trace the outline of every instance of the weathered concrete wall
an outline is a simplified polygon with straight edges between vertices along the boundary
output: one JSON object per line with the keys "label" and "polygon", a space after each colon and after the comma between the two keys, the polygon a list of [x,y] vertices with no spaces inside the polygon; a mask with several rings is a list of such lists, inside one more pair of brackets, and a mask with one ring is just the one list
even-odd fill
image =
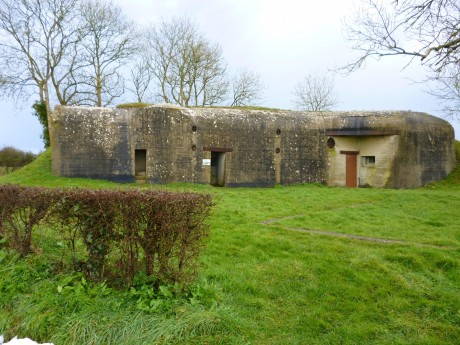
{"label": "weathered concrete wall", "polygon": [[196,147],[197,167],[197,174],[200,178],[199,182],[209,183],[211,178],[211,166],[203,165],[203,159],[211,159],[211,152],[225,151],[225,174],[226,186],[268,186],[276,184],[276,175],[274,162],[276,130],[274,126],[274,116],[265,112],[230,111],[226,109],[194,109],[193,124],[196,128],[193,137],[193,142]]}
{"label": "weathered concrete wall", "polygon": [[[102,178],[118,181],[134,181],[135,167],[135,150],[146,150],[146,180],[155,183],[183,182],[198,183],[216,183],[216,170],[226,186],[272,186],[278,183],[287,184],[315,182],[341,186],[345,185],[345,155],[341,151],[358,151],[358,185],[363,186],[397,188],[413,188],[444,177],[452,170],[455,163],[453,128],[444,121],[425,114],[385,112],[335,113],[309,113],[286,111],[241,110],[218,108],[199,108],[189,109],[163,105],[129,110],[69,107],[57,107],[53,115],[56,141],[53,151],[53,170],[57,175]],[[375,164],[365,165],[362,156],[375,156]],[[326,146],[327,138],[334,138],[336,145],[332,149]]]}
{"label": "weathered concrete wall", "polygon": [[129,114],[131,134],[134,139],[132,145],[133,149],[147,149],[147,173],[148,181],[158,183],[178,182],[211,183],[211,166],[204,164],[203,160],[210,160],[212,151],[218,152],[222,151],[225,155],[225,185],[230,186],[272,186],[278,183],[324,182],[326,178],[327,157],[324,144],[324,133],[318,130],[318,125],[313,118],[308,118],[298,113],[288,112],[247,111],[223,109],[182,109],[174,107],[148,107]]}
{"label": "weathered concrete wall", "polygon": [[62,176],[98,178],[124,182],[134,181],[133,172],[133,158],[131,154],[130,136],[128,125],[128,111],[119,109],[90,108],[76,107],[57,107],[53,113],[53,125],[55,133],[55,140],[52,152],[52,169],[54,174]]}
{"label": "weathered concrete wall", "polygon": [[[336,146],[328,151],[331,165],[329,171],[328,184],[343,186],[345,175],[345,155],[339,151],[359,151],[358,160],[358,169],[359,185],[363,186],[393,188],[416,188],[445,177],[451,172],[455,165],[454,131],[451,125],[443,120],[423,113],[409,112],[361,112],[353,113],[332,114],[328,118],[328,133],[336,142]],[[362,156],[375,156],[375,166],[364,166]]]}
{"label": "weathered concrete wall", "polygon": [[194,164],[192,150],[192,128],[190,116],[186,111],[171,107],[152,107],[135,110],[130,110],[129,124],[132,146],[132,150],[139,149],[146,149],[147,153],[147,169],[146,173],[148,182],[158,183],[181,182],[196,182],[195,177]]}
{"label": "weathered concrete wall", "polygon": [[[346,158],[346,154],[341,154],[340,151],[359,151],[357,162],[358,178],[357,185],[382,188],[387,186],[391,174],[391,170],[395,154],[398,147],[399,135],[381,135],[379,136],[361,136],[357,137],[347,136],[339,136],[334,138],[336,143],[335,147],[328,150],[330,161],[328,184],[339,186],[345,186]],[[366,164],[364,157],[375,157],[375,164]]]}
{"label": "weathered concrete wall", "polygon": [[[388,186],[391,175],[391,170],[393,159],[398,149],[399,137],[398,135],[384,135],[386,136],[366,137],[359,138],[360,144],[360,154],[358,164],[358,186],[369,186],[382,188]],[[375,157],[375,164],[366,164],[365,157]]]}
{"label": "weathered concrete wall", "polygon": [[455,138],[454,131],[451,125],[444,121],[426,114],[414,113],[404,117],[405,123],[405,129],[401,134],[399,145],[392,170],[393,183],[389,184],[388,187],[399,188],[413,188],[425,185],[431,182],[444,178],[451,172],[455,165]]}
{"label": "weathered concrete wall", "polygon": [[[313,118],[308,118],[296,112],[286,112],[252,111],[221,109],[194,109],[194,122],[197,127],[195,141],[197,148],[224,149],[232,149],[227,154],[226,184],[230,186],[271,186],[277,183],[288,184],[306,182],[325,182],[327,159],[325,148],[320,142],[325,138],[318,129],[318,125]],[[200,174],[203,178],[200,182],[208,183],[210,174],[208,168],[204,167]],[[210,153],[206,150],[201,157],[198,149],[198,161],[203,158],[210,158]]]}

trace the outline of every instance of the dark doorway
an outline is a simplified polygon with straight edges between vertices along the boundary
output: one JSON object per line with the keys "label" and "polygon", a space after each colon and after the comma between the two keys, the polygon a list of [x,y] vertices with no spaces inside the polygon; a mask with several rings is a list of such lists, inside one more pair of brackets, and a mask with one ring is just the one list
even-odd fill
{"label": "dark doorway", "polygon": [[225,186],[225,152],[219,152],[211,151],[211,179],[210,183],[212,186],[221,187]]}
{"label": "dark doorway", "polygon": [[136,149],[135,152],[135,176],[136,182],[146,182],[146,169],[147,153],[145,149]]}

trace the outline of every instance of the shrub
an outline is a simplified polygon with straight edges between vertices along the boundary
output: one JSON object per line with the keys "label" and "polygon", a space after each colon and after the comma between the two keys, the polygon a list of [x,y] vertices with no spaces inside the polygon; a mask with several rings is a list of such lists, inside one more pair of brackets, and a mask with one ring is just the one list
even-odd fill
{"label": "shrub", "polygon": [[18,250],[22,256],[32,252],[32,231],[47,214],[50,208],[54,203],[58,195],[54,190],[35,187],[21,187],[13,185],[4,185],[0,187],[0,225],[3,235],[10,240],[10,246]]}
{"label": "shrub", "polygon": [[51,147],[50,146],[50,140],[48,124],[48,119],[46,105],[45,101],[36,101],[33,105],[32,107],[34,111],[34,115],[37,116],[37,117],[39,121],[42,126],[42,132],[41,137],[43,140],[45,148]]}
{"label": "shrub", "polygon": [[143,263],[147,276],[154,276],[157,280],[155,284],[180,282],[187,283],[195,276],[197,259],[203,243],[202,239],[208,235],[209,226],[203,222],[209,214],[212,203],[210,196],[196,193],[176,193],[156,191],[124,191],[121,196],[123,200],[120,204],[122,217],[119,236],[122,240],[123,244],[120,258],[126,271],[125,276],[129,285],[137,272],[135,268],[139,263],[138,257],[143,257]]}
{"label": "shrub", "polygon": [[[89,279],[98,281],[102,279],[105,265],[106,258],[109,252],[112,241],[118,240],[114,237],[114,232],[117,200],[116,197],[116,192],[106,191],[95,191],[87,189],[76,189],[62,192],[62,196],[53,211],[54,219],[58,221],[60,228],[65,231],[60,233],[67,236],[63,239],[69,241],[72,251],[73,264],[75,269],[83,270]],[[76,240],[81,240],[85,247],[87,252],[87,259],[83,262],[76,262]]]}
{"label": "shrub", "polygon": [[7,174],[9,171],[13,171],[30,163],[36,158],[36,155],[31,152],[25,152],[10,146],[7,146],[0,149],[0,167],[3,167]]}
{"label": "shrub", "polygon": [[6,224],[12,216],[12,214],[14,211],[17,200],[17,196],[23,188],[15,185],[0,185],[0,238],[4,238],[6,235]]}
{"label": "shrub", "polygon": [[157,288],[163,284],[188,284],[195,278],[199,254],[203,245],[203,238],[208,235],[209,226],[204,222],[211,210],[212,200],[210,195],[191,193],[177,193],[161,191],[129,190],[120,191],[79,189],[59,190],[31,187],[22,187],[11,185],[0,185],[0,235],[7,238],[10,245],[24,255],[32,252],[32,234],[35,227],[43,220],[58,229],[62,241],[68,243],[71,250],[71,266],[74,270],[83,272],[90,281],[107,281],[113,285],[120,284],[131,286],[136,276],[143,274],[150,279]]}

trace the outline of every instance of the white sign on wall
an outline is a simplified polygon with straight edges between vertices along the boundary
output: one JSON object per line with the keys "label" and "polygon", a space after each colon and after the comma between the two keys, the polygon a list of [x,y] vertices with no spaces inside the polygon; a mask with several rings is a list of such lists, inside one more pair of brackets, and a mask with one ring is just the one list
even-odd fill
{"label": "white sign on wall", "polygon": [[205,166],[210,166],[211,164],[211,159],[203,159],[203,161],[202,165]]}

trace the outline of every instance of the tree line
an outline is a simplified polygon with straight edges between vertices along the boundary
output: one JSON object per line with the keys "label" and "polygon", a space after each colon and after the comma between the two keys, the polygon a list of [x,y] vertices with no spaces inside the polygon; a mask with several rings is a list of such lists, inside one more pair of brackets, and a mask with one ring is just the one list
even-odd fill
{"label": "tree line", "polygon": [[[173,103],[183,106],[206,106],[221,105],[240,106],[253,104],[261,99],[264,86],[258,73],[243,67],[230,76],[220,43],[209,40],[190,18],[174,18],[141,27],[125,16],[121,8],[110,0],[0,0],[0,88],[5,98],[37,96],[39,103],[34,108],[37,114],[46,114],[46,119],[39,118],[43,125],[49,121],[53,104],[68,105],[111,106],[129,90],[138,102],[148,101]],[[352,48],[360,53],[357,59],[344,66],[341,70],[350,73],[363,66],[368,59],[392,56],[409,56],[411,64],[418,59],[428,68],[427,80],[435,82],[431,93],[446,103],[445,112],[451,116],[457,116],[460,102],[460,74],[458,49],[460,45],[460,8],[457,0],[361,0],[362,5],[345,25],[348,40]],[[313,111],[329,110],[338,103],[332,77],[310,74],[297,84],[294,91],[294,101],[298,109]],[[52,131],[49,135],[52,142]]]}
{"label": "tree line", "polygon": [[[259,73],[243,67],[230,76],[220,43],[210,41],[200,30],[197,24],[188,18],[173,18],[142,27],[126,17],[120,7],[110,0],[0,0],[0,30],[3,34],[0,40],[0,86],[6,97],[16,97],[36,95],[49,116],[53,104],[95,106],[110,106],[129,90],[138,102],[159,101],[187,106],[203,106],[222,105],[239,106],[250,105],[261,99],[264,86]],[[318,110],[315,105],[312,110]]]}
{"label": "tree line", "polygon": [[[209,41],[200,31],[196,23],[187,18],[175,18],[141,28],[126,17],[120,7],[110,0],[0,0],[0,86],[5,97],[11,98],[37,96],[39,103],[34,108],[37,114],[46,110],[46,121],[39,120],[43,123],[49,121],[53,105],[111,106],[128,91],[132,92],[138,102],[157,101],[178,104],[182,106],[209,106],[227,103],[233,107],[251,104],[260,98],[263,87],[260,75],[253,71],[242,68],[234,75],[229,76],[220,43]],[[52,141],[52,131],[49,135]]]}
{"label": "tree line", "polygon": [[37,157],[34,153],[30,152],[26,152],[15,148],[10,146],[6,146],[0,149],[0,174],[5,173],[7,174],[32,162]]}

